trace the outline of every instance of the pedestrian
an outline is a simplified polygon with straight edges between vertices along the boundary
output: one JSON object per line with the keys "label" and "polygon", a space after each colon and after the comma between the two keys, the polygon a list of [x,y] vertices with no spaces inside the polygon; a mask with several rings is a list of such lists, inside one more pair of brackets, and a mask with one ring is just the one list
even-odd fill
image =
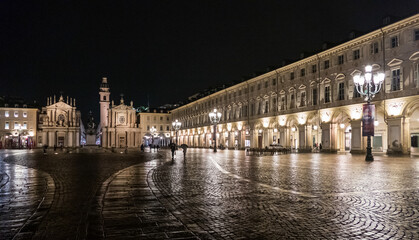
{"label": "pedestrian", "polygon": [[54,153],[56,151],[57,147],[56,143],[55,145],[54,143]]}
{"label": "pedestrian", "polygon": [[43,147],[43,153],[46,154],[47,152],[47,147],[49,146],[45,145]]}
{"label": "pedestrian", "polygon": [[170,147],[172,155],[172,160],[174,160],[174,157],[176,149],[176,144],[172,143],[171,142]]}
{"label": "pedestrian", "polygon": [[157,153],[159,150],[160,146],[158,144],[157,147]]}
{"label": "pedestrian", "polygon": [[187,147],[185,147],[187,146],[183,147],[183,150],[184,160],[186,160]]}
{"label": "pedestrian", "polygon": [[144,145],[142,143],[140,147],[142,153],[143,151],[144,153]]}
{"label": "pedestrian", "polygon": [[320,143],[319,146],[320,152],[322,149],[322,143]]}

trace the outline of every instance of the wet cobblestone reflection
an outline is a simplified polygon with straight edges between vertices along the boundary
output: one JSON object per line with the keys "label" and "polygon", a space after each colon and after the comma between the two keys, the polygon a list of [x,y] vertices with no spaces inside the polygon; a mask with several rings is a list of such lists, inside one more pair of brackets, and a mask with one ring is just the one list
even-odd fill
{"label": "wet cobblestone reflection", "polygon": [[305,239],[419,239],[419,158],[376,156],[374,163],[366,163],[363,156],[320,154],[298,154],[257,157],[245,156],[243,151],[220,151],[215,154],[206,149],[189,149],[186,162],[181,157],[172,162],[168,152],[150,153],[131,152],[127,154],[111,153],[64,153],[43,155],[40,151],[0,151],[0,234],[2,239],[181,239],[284,239],[288,238]]}

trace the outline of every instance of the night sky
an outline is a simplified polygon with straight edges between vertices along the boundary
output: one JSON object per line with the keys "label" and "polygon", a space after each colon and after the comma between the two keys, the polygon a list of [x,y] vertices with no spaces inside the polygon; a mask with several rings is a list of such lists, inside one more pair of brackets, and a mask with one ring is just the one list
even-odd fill
{"label": "night sky", "polygon": [[20,96],[28,100],[38,99],[45,105],[46,97],[61,92],[75,98],[85,120],[90,109],[98,116],[99,104],[98,88],[102,77],[107,76],[111,87],[111,97],[119,104],[119,95],[123,92],[126,101],[133,100],[135,106],[146,105],[148,97],[151,107],[180,101],[197,92],[209,87],[241,80],[245,76],[250,76],[255,72],[265,71],[268,66],[280,66],[283,59],[298,59],[301,52],[319,50],[324,41],[339,42],[347,38],[350,31],[357,30],[368,32],[379,27],[385,15],[404,17],[419,13],[419,2],[415,0],[385,0],[369,1],[365,0],[325,1],[197,1],[156,1],[13,1],[0,1],[0,95]]}

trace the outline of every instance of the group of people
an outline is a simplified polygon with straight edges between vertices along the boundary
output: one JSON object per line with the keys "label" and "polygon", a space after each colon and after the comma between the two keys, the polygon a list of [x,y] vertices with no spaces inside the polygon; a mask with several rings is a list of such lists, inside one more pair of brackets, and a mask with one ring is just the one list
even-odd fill
{"label": "group of people", "polygon": [[[171,143],[170,145],[169,143],[169,147],[171,151],[172,155],[172,160],[174,160],[174,157],[178,148],[178,147],[175,143]],[[188,146],[184,144],[183,144],[180,146],[183,150],[184,159],[186,160],[186,154]],[[150,150],[151,152],[153,148],[155,152],[157,150],[159,150],[160,146],[158,145],[150,145]],[[145,148],[144,144],[141,144],[140,148],[143,153],[145,149]]]}

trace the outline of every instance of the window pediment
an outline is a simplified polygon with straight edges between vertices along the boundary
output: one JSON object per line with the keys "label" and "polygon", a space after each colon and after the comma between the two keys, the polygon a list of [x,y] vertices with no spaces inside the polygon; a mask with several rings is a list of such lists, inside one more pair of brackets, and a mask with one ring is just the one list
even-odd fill
{"label": "window pediment", "polygon": [[282,93],[282,95],[286,93],[285,90],[281,90],[280,93],[281,95]]}
{"label": "window pediment", "polygon": [[335,80],[341,80],[345,79],[345,75],[343,73],[339,73],[335,78]]}
{"label": "window pediment", "polygon": [[323,85],[324,84],[329,83],[332,81],[328,78],[326,78],[322,80]]}
{"label": "window pediment", "polygon": [[356,69],[349,75],[353,76],[357,75],[362,74],[362,72]]}
{"label": "window pediment", "polygon": [[303,84],[302,83],[299,87],[300,90],[307,88],[305,87],[307,86]]}
{"label": "window pediment", "polygon": [[419,58],[419,51],[414,53],[409,57],[409,60],[414,61],[418,60]]}
{"label": "window pediment", "polygon": [[290,87],[292,88],[288,88],[290,89],[288,90],[290,93],[294,91],[296,89],[294,87]]}
{"label": "window pediment", "polygon": [[399,59],[395,58],[394,59],[390,61],[387,65],[391,67],[397,66],[401,64],[402,64],[403,61]]}

